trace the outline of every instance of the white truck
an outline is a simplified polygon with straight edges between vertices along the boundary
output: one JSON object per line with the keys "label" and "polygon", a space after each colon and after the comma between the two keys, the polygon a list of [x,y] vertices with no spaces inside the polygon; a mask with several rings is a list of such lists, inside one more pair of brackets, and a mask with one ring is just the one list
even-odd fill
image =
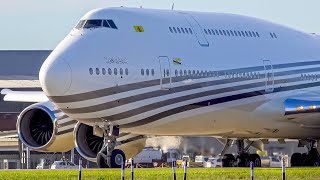
{"label": "white truck", "polygon": [[144,148],[139,154],[134,157],[133,156],[134,164],[139,167],[143,167],[147,168],[160,166],[163,165],[167,166],[171,166],[172,161],[175,160],[175,161],[180,158],[180,154],[177,150],[173,149],[170,149],[166,152],[168,153],[163,153],[163,151],[158,149],[150,148]]}

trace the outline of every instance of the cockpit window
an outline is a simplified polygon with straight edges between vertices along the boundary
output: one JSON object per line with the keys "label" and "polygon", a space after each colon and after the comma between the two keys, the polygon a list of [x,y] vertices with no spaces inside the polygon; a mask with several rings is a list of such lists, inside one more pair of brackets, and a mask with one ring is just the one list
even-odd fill
{"label": "cockpit window", "polygon": [[106,20],[104,20],[103,23],[103,27],[111,28],[110,27],[110,26]]}
{"label": "cockpit window", "polygon": [[118,29],[113,20],[107,20],[107,21],[111,27],[111,28]]}
{"label": "cockpit window", "polygon": [[79,21],[79,22],[76,26],[75,28],[77,29],[81,29],[85,23],[85,20],[83,20]]}
{"label": "cockpit window", "polygon": [[105,19],[91,19],[87,20],[82,20],[77,24],[75,28],[78,29],[83,29],[100,28],[104,27],[107,28],[118,29],[118,28],[114,22],[113,20],[107,19],[103,20]]}
{"label": "cockpit window", "polygon": [[84,29],[95,28],[103,26],[102,25],[102,20],[87,20],[84,26],[83,27]]}

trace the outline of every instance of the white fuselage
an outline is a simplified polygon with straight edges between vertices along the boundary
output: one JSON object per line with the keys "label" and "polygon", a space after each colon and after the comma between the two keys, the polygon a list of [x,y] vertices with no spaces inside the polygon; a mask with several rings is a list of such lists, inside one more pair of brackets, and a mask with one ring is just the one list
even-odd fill
{"label": "white fuselage", "polygon": [[58,108],[75,120],[91,125],[103,126],[105,124],[119,125],[123,132],[152,135],[176,135],[215,136],[235,138],[320,138],[319,121],[306,118],[288,119],[285,115],[284,101],[291,97],[319,97],[320,73],[320,42],[319,37],[258,19],[230,14],[189,12],[124,8],[108,8],[91,11],[82,18],[84,24],[89,20],[112,20],[117,28],[106,27],[76,28],[62,41],[45,62],[40,72],[40,82],[45,93]]}

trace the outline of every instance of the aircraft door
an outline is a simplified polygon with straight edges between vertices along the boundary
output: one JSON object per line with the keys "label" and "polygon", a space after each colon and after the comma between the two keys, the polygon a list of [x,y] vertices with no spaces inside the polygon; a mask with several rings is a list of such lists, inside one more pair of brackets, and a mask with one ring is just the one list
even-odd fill
{"label": "aircraft door", "polygon": [[170,89],[171,87],[172,80],[171,77],[171,72],[170,61],[168,57],[166,56],[159,56],[158,59],[159,59],[160,69],[160,85],[161,89],[166,90]]}
{"label": "aircraft door", "polygon": [[196,37],[198,41],[201,46],[209,46],[209,43],[206,38],[204,34],[203,33],[202,29],[203,29],[198,22],[193,16],[189,14],[183,13],[183,15],[184,15],[186,19],[189,23],[192,28],[194,33],[193,33]]}
{"label": "aircraft door", "polygon": [[265,75],[265,92],[268,93],[272,93],[274,90],[274,74],[272,62],[269,60],[263,60]]}

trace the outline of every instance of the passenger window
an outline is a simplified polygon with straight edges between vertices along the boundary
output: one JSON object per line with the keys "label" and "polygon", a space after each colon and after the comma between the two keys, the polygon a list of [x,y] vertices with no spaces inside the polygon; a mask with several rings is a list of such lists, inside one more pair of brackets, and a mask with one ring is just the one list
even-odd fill
{"label": "passenger window", "polygon": [[230,35],[230,33],[227,29],[226,31],[228,35],[229,37]]}
{"label": "passenger window", "polygon": [[212,28],[211,30],[213,35],[215,35],[215,32]]}
{"label": "passenger window", "polygon": [[125,74],[128,75],[128,72],[129,74],[127,67],[125,70]]}
{"label": "passenger window", "polygon": [[242,35],[240,31],[238,31],[238,34],[241,38]]}
{"label": "passenger window", "polygon": [[108,24],[109,22],[110,27],[114,29],[118,29],[113,20],[107,20]]}
{"label": "passenger window", "polygon": [[184,74],[186,77],[187,73],[187,70],[184,70]]}
{"label": "passenger window", "polygon": [[93,69],[91,68],[89,68],[89,71],[90,75],[93,75]]}
{"label": "passenger window", "polygon": [[212,35],[211,31],[212,30],[208,29],[209,34]]}
{"label": "passenger window", "polygon": [[223,34],[226,36],[227,35],[225,30],[223,30]]}
{"label": "passenger window", "polygon": [[176,68],[175,72],[175,76],[178,76],[178,70]]}
{"label": "passenger window", "polygon": [[124,69],[120,68],[120,75],[123,75],[123,70]]}
{"label": "passenger window", "polygon": [[144,69],[141,69],[141,75],[144,76]]}
{"label": "passenger window", "polygon": [[180,28],[177,28],[178,33],[181,33]]}
{"label": "passenger window", "polygon": [[169,27],[170,32],[173,33],[173,31],[171,27]]}
{"label": "passenger window", "polygon": [[194,69],[193,72],[194,75],[196,73]]}
{"label": "passenger window", "polygon": [[219,35],[219,31],[217,30],[215,30],[216,34]]}
{"label": "passenger window", "polygon": [[204,29],[205,34],[208,34],[206,29]]}
{"label": "passenger window", "polygon": [[189,32],[187,28],[185,28],[185,31],[188,35],[189,33]]}
{"label": "passenger window", "polygon": [[153,68],[151,71],[152,76],[154,76],[155,72]]}
{"label": "passenger window", "polygon": [[110,26],[106,20],[104,20],[103,23],[103,27],[111,28],[110,27]]}
{"label": "passenger window", "polygon": [[188,73],[188,75],[191,75],[191,70],[189,70]]}
{"label": "passenger window", "polygon": [[220,29],[219,31],[220,35],[223,35],[222,31]]}
{"label": "passenger window", "polygon": [[166,70],[166,75],[169,76],[170,74],[169,69]]}
{"label": "passenger window", "polygon": [[249,32],[245,31],[246,36],[249,37],[248,33]]}
{"label": "passenger window", "polygon": [[105,68],[102,68],[102,74],[105,75],[106,75],[106,71]]}
{"label": "passenger window", "polygon": [[183,74],[183,71],[181,69],[180,71],[180,76],[184,75]]}
{"label": "passenger window", "polygon": [[231,35],[234,36],[234,34],[232,30],[230,30]]}
{"label": "passenger window", "polygon": [[238,36],[237,31],[234,31],[235,36]]}
{"label": "passenger window", "polygon": [[112,75],[112,71],[111,68],[108,68],[108,74],[111,75]]}
{"label": "passenger window", "polygon": [[277,37],[277,36],[274,32],[273,34],[276,39]]}
{"label": "passenger window", "polygon": [[185,33],[184,28],[181,28],[182,33]]}
{"label": "passenger window", "polygon": [[84,26],[83,27],[84,29],[97,28],[102,26],[102,20],[87,20]]}
{"label": "passenger window", "polygon": [[256,35],[253,31],[252,34],[255,38],[256,36]]}
{"label": "passenger window", "polygon": [[149,69],[146,69],[146,75],[149,76]]}
{"label": "passenger window", "polygon": [[252,35],[250,31],[248,32],[250,36],[251,38],[252,36]]}
{"label": "passenger window", "polygon": [[274,38],[272,33],[270,32],[271,37]]}
{"label": "passenger window", "polygon": [[96,74],[99,75],[100,73],[100,72],[99,68],[96,68]]}
{"label": "passenger window", "polygon": [[241,31],[242,36],[245,37],[245,35],[244,31]]}
{"label": "passenger window", "polygon": [[259,33],[257,31],[256,33],[257,37],[260,37]]}
{"label": "passenger window", "polygon": [[114,75],[117,75],[117,68],[114,68]]}
{"label": "passenger window", "polygon": [[177,31],[175,27],[173,27],[174,32],[177,33]]}
{"label": "passenger window", "polygon": [[190,34],[193,34],[193,32],[190,27],[189,30]]}

